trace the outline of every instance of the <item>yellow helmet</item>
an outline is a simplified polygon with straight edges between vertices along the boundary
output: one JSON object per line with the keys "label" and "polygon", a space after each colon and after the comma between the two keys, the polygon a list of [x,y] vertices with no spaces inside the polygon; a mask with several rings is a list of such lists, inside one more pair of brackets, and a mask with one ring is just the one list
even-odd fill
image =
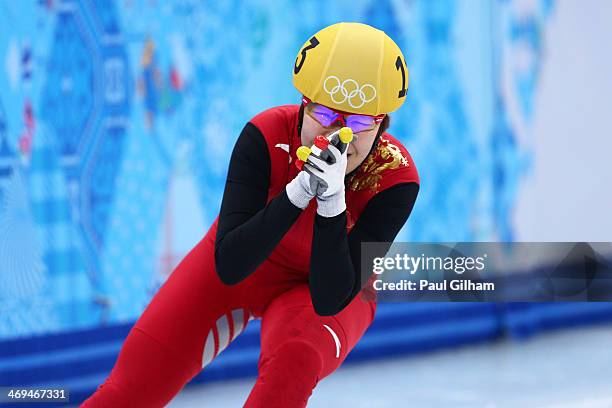
{"label": "yellow helmet", "polygon": [[404,102],[408,85],[408,71],[403,54],[394,41],[382,31],[365,24],[344,22],[329,26],[319,31],[306,42],[298,53],[294,66],[293,84],[302,94],[312,101],[340,111],[370,115],[377,115],[397,110]]}

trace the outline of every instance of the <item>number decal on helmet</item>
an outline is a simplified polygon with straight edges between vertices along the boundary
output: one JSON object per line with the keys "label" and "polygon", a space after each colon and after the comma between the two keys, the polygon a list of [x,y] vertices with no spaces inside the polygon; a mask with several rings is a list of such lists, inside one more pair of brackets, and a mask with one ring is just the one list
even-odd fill
{"label": "number decal on helmet", "polygon": [[400,56],[398,56],[395,65],[397,70],[401,69],[402,79],[402,83],[401,88],[399,92],[398,97],[399,98],[405,97],[407,91],[406,86],[406,78],[405,69]]}
{"label": "number decal on helmet", "polygon": [[318,45],[319,45],[319,42],[317,38],[313,36],[310,40],[309,39],[310,44],[303,48],[300,54],[301,58],[301,59],[298,65],[298,60],[297,57],[295,63],[294,68],[294,74],[298,74],[302,67],[305,60],[307,51],[314,48]]}

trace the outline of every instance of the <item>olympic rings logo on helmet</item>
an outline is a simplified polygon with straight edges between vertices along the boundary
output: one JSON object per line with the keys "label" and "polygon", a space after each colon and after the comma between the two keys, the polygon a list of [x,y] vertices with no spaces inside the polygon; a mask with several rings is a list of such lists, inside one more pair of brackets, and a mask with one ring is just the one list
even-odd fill
{"label": "olympic rings logo on helmet", "polygon": [[[358,83],[353,79],[347,79],[342,81],[336,76],[331,75],[326,78],[323,85],[324,90],[329,94],[333,102],[339,105],[347,101],[352,108],[357,109],[376,98],[377,94],[376,88],[370,84],[365,84],[360,87]],[[366,90],[371,89],[371,95],[369,98],[366,94]],[[353,89],[349,91],[346,85],[348,84]],[[329,89],[329,82],[332,81],[333,86]],[[340,94],[341,100],[336,95]],[[354,100],[358,97],[357,101]]]}

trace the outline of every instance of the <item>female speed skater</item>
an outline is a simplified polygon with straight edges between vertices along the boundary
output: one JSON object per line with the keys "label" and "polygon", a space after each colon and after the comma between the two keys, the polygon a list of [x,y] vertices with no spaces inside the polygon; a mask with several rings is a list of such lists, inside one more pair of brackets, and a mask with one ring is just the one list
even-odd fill
{"label": "female speed skater", "polygon": [[[185,385],[228,346],[253,318],[261,319],[261,345],[257,378],[244,407],[304,407],[316,384],[339,367],[373,321],[377,297],[361,273],[361,242],[392,242],[411,213],[419,188],[419,177],[413,161],[405,147],[387,132],[389,113],[401,107],[407,95],[408,73],[402,51],[384,32],[360,23],[339,23],[324,28],[309,39],[299,51],[293,69],[293,84],[303,96],[301,104],[275,107],[258,114],[245,125],[233,149],[219,216],[201,241],[184,258],[162,286],[129,333],[109,377],[82,406],[86,407],[161,407],[167,404]],[[332,143],[339,134],[342,142]]]}

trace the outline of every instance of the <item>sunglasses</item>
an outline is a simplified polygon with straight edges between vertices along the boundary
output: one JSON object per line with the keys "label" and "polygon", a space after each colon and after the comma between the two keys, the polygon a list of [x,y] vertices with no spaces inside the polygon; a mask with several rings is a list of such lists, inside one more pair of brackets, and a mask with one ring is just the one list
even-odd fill
{"label": "sunglasses", "polygon": [[374,129],[377,124],[381,123],[385,116],[385,114],[375,116],[355,114],[351,114],[338,111],[316,103],[303,96],[302,101],[306,113],[324,127],[346,126],[352,129],[353,133],[357,133]]}

